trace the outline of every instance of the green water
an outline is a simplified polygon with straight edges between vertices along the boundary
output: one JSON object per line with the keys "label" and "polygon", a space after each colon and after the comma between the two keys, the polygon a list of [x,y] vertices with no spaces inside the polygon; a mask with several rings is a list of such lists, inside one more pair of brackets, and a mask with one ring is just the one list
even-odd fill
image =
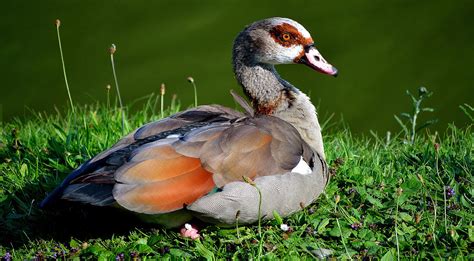
{"label": "green water", "polygon": [[62,108],[68,105],[67,95],[63,80],[54,24],[56,17],[62,20],[61,33],[69,81],[74,102],[83,104],[106,100],[105,86],[113,82],[108,51],[110,44],[115,43],[118,48],[115,58],[122,96],[125,103],[129,103],[152,92],[157,92],[162,81],[167,84],[167,94],[176,93],[184,106],[193,103],[193,92],[186,80],[190,75],[195,78],[199,91],[199,103],[216,103],[235,106],[227,91],[239,88],[234,79],[231,67],[231,48],[234,37],[247,24],[260,19],[273,16],[286,16],[299,21],[311,32],[322,55],[340,70],[340,77],[334,78],[319,74],[301,65],[287,65],[277,67],[282,76],[311,96],[323,118],[334,113],[336,118],[342,117],[354,131],[367,133],[371,129],[380,132],[399,130],[392,114],[409,110],[409,101],[404,93],[407,88],[414,92],[422,85],[433,91],[434,95],[427,103],[437,110],[431,116],[440,120],[435,129],[445,129],[447,123],[466,124],[468,119],[457,106],[464,103],[474,105],[473,82],[474,56],[474,1],[372,1],[366,0],[314,1],[56,1],[3,1],[0,5],[0,117],[7,121],[15,116],[31,117],[30,109],[51,112],[57,107]]}

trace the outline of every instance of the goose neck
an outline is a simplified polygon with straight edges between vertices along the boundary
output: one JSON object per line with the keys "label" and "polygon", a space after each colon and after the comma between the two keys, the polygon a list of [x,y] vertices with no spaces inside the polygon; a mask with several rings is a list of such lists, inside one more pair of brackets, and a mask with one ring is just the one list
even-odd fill
{"label": "goose neck", "polygon": [[261,64],[256,63],[254,64],[238,63],[234,65],[234,69],[237,80],[242,87],[245,93],[250,99],[257,114],[272,114],[282,98],[282,93],[286,88],[282,83],[273,65]]}
{"label": "goose neck", "polygon": [[271,115],[279,118],[293,125],[298,131],[303,139],[316,151],[323,157],[325,157],[320,126],[314,105],[310,101],[309,97],[300,91],[295,87],[280,77],[276,71],[273,65],[253,63],[248,63],[244,62],[234,62],[234,69],[237,80],[243,88],[245,93],[252,102],[256,115]]}

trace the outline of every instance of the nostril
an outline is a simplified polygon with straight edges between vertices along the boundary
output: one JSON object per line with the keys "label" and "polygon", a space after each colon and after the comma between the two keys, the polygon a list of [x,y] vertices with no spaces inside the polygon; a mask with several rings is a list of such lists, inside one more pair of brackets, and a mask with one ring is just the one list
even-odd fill
{"label": "nostril", "polygon": [[315,60],[319,62],[321,60],[319,56],[314,56]]}

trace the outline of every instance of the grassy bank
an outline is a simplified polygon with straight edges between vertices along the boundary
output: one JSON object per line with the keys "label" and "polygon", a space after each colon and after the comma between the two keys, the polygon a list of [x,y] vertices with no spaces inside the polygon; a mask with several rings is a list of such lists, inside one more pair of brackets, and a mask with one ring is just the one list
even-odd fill
{"label": "grassy bank", "polygon": [[[333,257],[357,259],[375,257],[391,259],[402,258],[455,258],[474,259],[473,201],[474,197],[474,136],[471,126],[460,128],[449,126],[443,135],[426,132],[416,134],[412,143],[407,140],[408,132],[390,136],[353,137],[350,131],[339,124],[326,124],[324,139],[332,177],[326,192],[312,205],[281,221],[289,226],[289,231],[283,231],[278,221],[262,222],[263,239],[259,239],[257,225],[234,228],[221,228],[199,224],[201,239],[194,241],[182,238],[177,230],[169,230],[140,223],[134,217],[119,211],[76,205],[58,206],[55,210],[45,211],[38,208],[38,202],[72,170],[89,158],[110,146],[122,136],[122,114],[118,108],[106,105],[76,107],[75,113],[58,113],[54,115],[35,114],[32,119],[1,123],[0,140],[0,256],[11,255],[14,259],[54,258],[127,259],[136,257],[142,259],[169,257],[206,258],[229,258],[246,259],[258,257],[259,247],[263,247],[264,258],[281,257],[316,258],[320,248],[331,249]],[[124,128],[126,133],[145,123],[160,118],[159,108],[152,97],[138,113],[125,114]],[[164,115],[176,112],[180,107],[175,103]]]}

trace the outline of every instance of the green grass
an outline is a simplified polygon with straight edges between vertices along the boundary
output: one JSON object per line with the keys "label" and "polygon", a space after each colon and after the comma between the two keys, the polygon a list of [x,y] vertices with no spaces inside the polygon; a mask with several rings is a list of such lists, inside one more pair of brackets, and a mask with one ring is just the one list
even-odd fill
{"label": "green grass", "polygon": [[[201,240],[193,241],[180,237],[178,229],[166,229],[141,223],[125,212],[77,205],[65,205],[49,211],[39,209],[38,204],[68,173],[89,158],[110,146],[122,136],[122,115],[120,109],[98,104],[76,108],[74,121],[72,112],[49,115],[37,113],[29,120],[15,120],[0,124],[0,257],[9,252],[15,259],[54,258],[114,259],[123,252],[125,260],[137,255],[142,260],[157,258],[226,258],[246,259],[258,257],[260,250],[264,259],[287,257],[314,259],[318,248],[332,249],[334,257],[340,259],[381,258],[385,260],[413,258],[449,258],[474,259],[473,201],[474,137],[471,126],[460,128],[450,125],[442,136],[427,132],[417,133],[412,145],[403,136],[403,132],[389,139],[379,136],[355,137],[341,124],[334,124],[324,130],[325,147],[332,177],[326,191],[316,202],[290,217],[262,223],[260,232],[258,225],[223,228],[199,223]],[[149,97],[143,108],[132,114],[126,111],[125,128],[128,132],[145,123],[159,118],[161,112],[156,110],[155,97]],[[176,105],[164,111],[165,116],[180,110]],[[281,221],[291,227],[286,233],[280,229]]]}

